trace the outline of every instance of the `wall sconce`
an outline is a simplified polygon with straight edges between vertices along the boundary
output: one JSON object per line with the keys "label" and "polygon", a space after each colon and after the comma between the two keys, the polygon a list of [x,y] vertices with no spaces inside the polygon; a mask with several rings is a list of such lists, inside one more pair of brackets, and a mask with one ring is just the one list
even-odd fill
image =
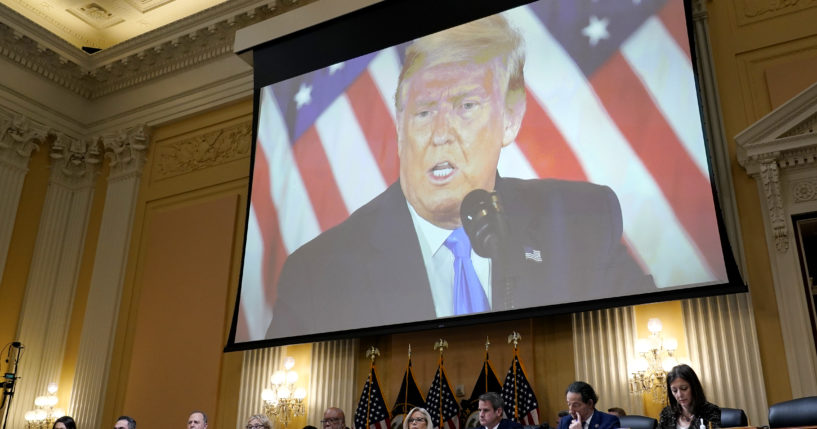
{"label": "wall sconce", "polygon": [[662,324],[659,318],[650,318],[646,324],[651,335],[647,338],[638,339],[635,346],[636,357],[631,364],[629,384],[630,392],[636,394],[650,393],[654,401],[663,404],[667,404],[666,387],[666,376],[668,371],[678,363],[674,356],[678,343],[675,338],[662,338]]}
{"label": "wall sconce", "polygon": [[304,388],[294,386],[298,379],[298,374],[292,369],[296,361],[291,357],[286,357],[284,364],[284,370],[278,370],[271,376],[270,380],[272,387],[263,390],[261,395],[264,405],[264,413],[272,420],[276,420],[282,423],[285,427],[293,418],[304,414],[304,400],[306,396],[306,392]]}
{"label": "wall sconce", "polygon": [[63,410],[55,407],[59,399],[55,395],[58,389],[56,383],[53,382],[48,384],[47,389],[48,395],[35,397],[34,403],[36,408],[27,412],[24,417],[26,421],[26,429],[50,429],[55,420],[65,415]]}

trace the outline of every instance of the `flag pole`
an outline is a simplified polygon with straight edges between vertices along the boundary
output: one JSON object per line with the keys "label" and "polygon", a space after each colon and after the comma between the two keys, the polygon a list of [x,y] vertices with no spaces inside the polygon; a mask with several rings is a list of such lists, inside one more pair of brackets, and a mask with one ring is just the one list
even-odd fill
{"label": "flag pole", "polygon": [[513,385],[514,416],[515,420],[519,423],[518,403],[517,376],[517,367],[516,363],[518,360],[518,344],[521,339],[521,335],[517,331],[513,331],[508,337],[508,343],[513,343],[513,348],[514,350],[512,363]]}
{"label": "flag pole", "polygon": [[489,391],[488,390],[488,364],[489,356],[488,351],[490,344],[491,344],[488,336],[486,336],[486,340],[485,347],[486,355],[485,360],[483,364],[483,368],[485,375],[486,375],[484,379],[485,387],[485,392]]}
{"label": "flag pole", "polygon": [[[405,381],[404,385],[405,385],[403,409],[403,413],[406,413],[410,410],[407,410],[408,402],[407,403],[408,397],[408,392],[409,388],[408,384],[409,374],[409,370],[411,366],[411,346],[409,343],[408,348],[408,359],[406,371],[404,373]],[[407,427],[403,429],[408,429]]]}
{"label": "flag pole", "polygon": [[440,398],[437,411],[440,424],[439,428],[442,429],[443,425],[442,398],[442,393],[443,389],[442,382],[442,373],[443,357],[444,349],[448,347],[447,341],[441,338],[436,342],[435,341],[434,349],[439,351],[440,355],[439,360],[438,370],[440,373],[440,379],[438,397]]}
{"label": "flag pole", "polygon": [[374,363],[377,357],[380,353],[376,347],[372,346],[366,351],[366,357],[371,360],[370,369],[370,373],[368,379],[369,388],[368,390],[367,401],[366,424],[365,428],[368,429],[370,425],[371,401],[374,369]]}

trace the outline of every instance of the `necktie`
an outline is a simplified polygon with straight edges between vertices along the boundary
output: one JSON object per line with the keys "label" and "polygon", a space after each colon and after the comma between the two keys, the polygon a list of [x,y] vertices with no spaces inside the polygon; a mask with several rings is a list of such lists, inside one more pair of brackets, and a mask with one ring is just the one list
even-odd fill
{"label": "necktie", "polygon": [[463,228],[461,227],[452,231],[444,244],[454,255],[454,314],[459,315],[485,311],[489,310],[487,298],[478,278],[471,259],[471,248],[470,241]]}

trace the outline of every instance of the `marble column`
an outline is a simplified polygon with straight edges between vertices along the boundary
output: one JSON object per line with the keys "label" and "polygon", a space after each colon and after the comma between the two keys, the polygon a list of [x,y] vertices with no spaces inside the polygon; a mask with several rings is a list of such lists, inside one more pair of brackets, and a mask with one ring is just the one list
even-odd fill
{"label": "marble column", "polygon": [[45,394],[47,384],[59,380],[67,334],[91,206],[95,179],[101,159],[97,143],[81,141],[62,134],[52,133],[50,156],[52,160],[48,187],[41,216],[19,321],[18,338],[26,348],[18,366],[19,382],[9,422],[10,427],[25,427],[23,417],[26,411],[34,408],[34,397]]}
{"label": "marble column", "polygon": [[102,427],[100,420],[106,389],[112,350],[115,338],[116,324],[128,255],[132,228],[142,170],[145,162],[148,143],[148,129],[144,126],[137,126],[103,138],[105,154],[109,161],[110,171],[94,264],[81,334],[76,369],[68,411],[84,427]]}

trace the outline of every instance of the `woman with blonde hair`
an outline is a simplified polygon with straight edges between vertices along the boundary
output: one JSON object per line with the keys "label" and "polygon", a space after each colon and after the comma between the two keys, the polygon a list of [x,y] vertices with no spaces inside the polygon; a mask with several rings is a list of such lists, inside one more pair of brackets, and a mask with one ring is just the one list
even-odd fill
{"label": "woman with blonde hair", "polygon": [[411,409],[404,421],[403,429],[427,429],[433,427],[430,413],[425,409],[420,407],[416,407]]}
{"label": "woman with blonde hair", "polygon": [[246,429],[272,429],[272,425],[271,422],[267,416],[263,414],[257,414],[251,416],[247,422]]}

